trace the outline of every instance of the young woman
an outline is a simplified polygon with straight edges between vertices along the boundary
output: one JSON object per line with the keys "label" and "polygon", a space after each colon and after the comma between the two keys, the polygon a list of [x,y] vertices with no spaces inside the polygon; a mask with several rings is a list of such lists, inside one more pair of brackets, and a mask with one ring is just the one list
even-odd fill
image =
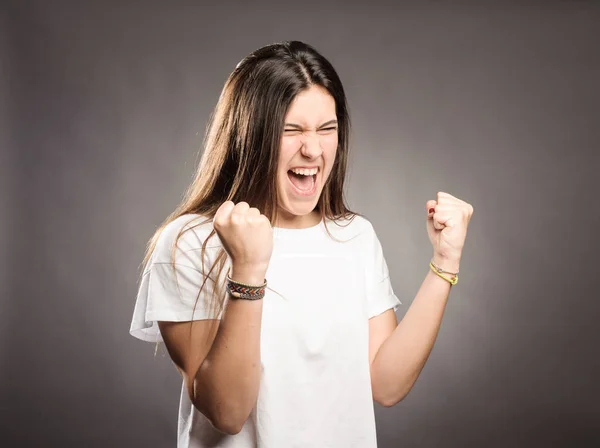
{"label": "young woman", "polygon": [[343,87],[332,65],[311,46],[296,41],[264,46],[241,61],[227,80],[209,126],[203,156],[195,178],[182,202],[149,242],[130,333],[146,341],[163,341],[183,380],[179,412],[178,447],[376,447],[373,400],[390,407],[404,398],[415,382],[434,344],[451,286],[456,283],[467,226],[473,211],[472,206],[442,191],[426,204],[427,228],[433,247],[433,258],[421,288],[399,325],[394,311],[400,303],[393,293],[382,247],[369,220],[347,209],[343,196],[350,124]]}

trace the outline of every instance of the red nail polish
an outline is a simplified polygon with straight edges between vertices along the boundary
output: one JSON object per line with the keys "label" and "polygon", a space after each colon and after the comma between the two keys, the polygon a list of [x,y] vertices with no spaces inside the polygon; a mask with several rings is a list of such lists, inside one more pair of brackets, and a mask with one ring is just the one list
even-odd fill
{"label": "red nail polish", "polygon": [[430,208],[429,211],[429,213],[433,213],[435,211],[434,208]]}

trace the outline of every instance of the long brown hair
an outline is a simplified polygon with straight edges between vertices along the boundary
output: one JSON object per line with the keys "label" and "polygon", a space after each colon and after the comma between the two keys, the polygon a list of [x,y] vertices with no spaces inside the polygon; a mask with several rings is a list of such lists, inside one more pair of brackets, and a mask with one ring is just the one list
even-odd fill
{"label": "long brown hair", "polygon": [[[274,223],[277,219],[277,190],[276,183],[280,142],[287,110],[297,94],[314,85],[322,86],[335,100],[338,128],[338,146],[334,163],[316,207],[324,220],[351,219],[357,214],[349,210],[346,204],[343,190],[347,164],[350,122],[345,95],[341,81],[330,62],[309,45],[297,40],[268,45],[255,51],[242,60],[228,78],[210,120],[204,143],[204,151],[194,178],[182,201],[157,230],[148,244],[143,263],[144,268],[150,259],[162,230],[172,221],[186,214],[197,214],[206,219],[197,225],[210,222],[223,202],[230,200],[236,203],[243,201],[258,209]],[[198,296],[207,280],[215,282],[212,309],[222,309],[225,289],[217,283],[227,259],[225,249],[220,249],[215,263],[205,275]],[[202,246],[203,274],[206,243],[215,233],[214,228]],[[173,248],[173,263],[177,243],[184,230],[180,230]]]}

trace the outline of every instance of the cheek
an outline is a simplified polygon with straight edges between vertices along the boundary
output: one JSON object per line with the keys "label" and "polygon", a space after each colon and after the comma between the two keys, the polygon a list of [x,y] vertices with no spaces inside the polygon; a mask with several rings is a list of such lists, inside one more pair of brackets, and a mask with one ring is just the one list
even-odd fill
{"label": "cheek", "polygon": [[329,173],[334,164],[335,158],[337,153],[338,141],[337,135],[327,137],[321,141],[321,146],[323,150],[325,159],[326,159],[328,167],[327,168],[327,173]]}
{"label": "cheek", "polygon": [[321,145],[324,151],[326,151],[330,154],[335,154],[338,144],[338,138],[337,134],[332,134],[334,135],[324,137],[322,140]]}
{"label": "cheek", "polygon": [[286,165],[298,150],[302,144],[298,138],[293,138],[288,136],[281,139],[280,146],[279,159],[280,165],[282,164]]}
{"label": "cheek", "polygon": [[290,161],[294,156],[300,146],[298,139],[287,136],[287,137],[281,139],[278,160],[279,167],[278,170],[279,176],[278,174],[279,181],[284,183],[287,182],[287,170],[284,168],[289,165]]}

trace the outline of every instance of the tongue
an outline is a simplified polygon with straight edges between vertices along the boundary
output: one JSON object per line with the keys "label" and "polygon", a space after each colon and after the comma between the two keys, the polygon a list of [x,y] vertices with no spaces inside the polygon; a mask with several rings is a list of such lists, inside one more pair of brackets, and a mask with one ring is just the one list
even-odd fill
{"label": "tongue", "polygon": [[305,191],[309,191],[312,189],[314,182],[314,176],[309,176],[299,175],[289,171],[288,175],[293,185],[300,190]]}

